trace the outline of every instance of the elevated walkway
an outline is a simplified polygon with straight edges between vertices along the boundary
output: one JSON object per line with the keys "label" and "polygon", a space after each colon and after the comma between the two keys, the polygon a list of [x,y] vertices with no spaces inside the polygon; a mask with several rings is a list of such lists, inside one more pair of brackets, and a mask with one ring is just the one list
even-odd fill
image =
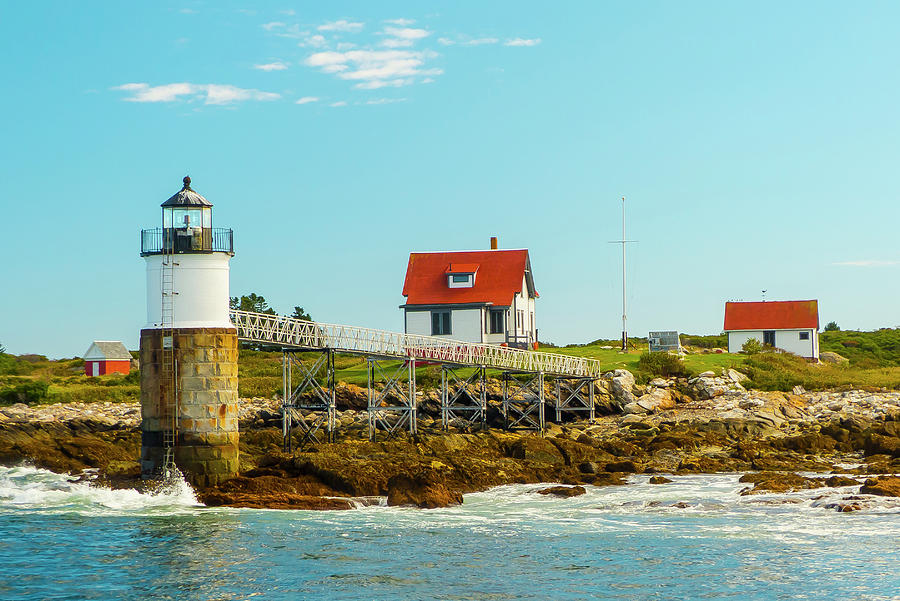
{"label": "elevated walkway", "polygon": [[[416,433],[415,363],[430,362],[442,365],[442,411],[444,428],[450,427],[451,416],[465,414],[469,423],[484,423],[486,411],[485,369],[501,370],[504,383],[503,413],[507,426],[540,430],[544,428],[544,381],[546,377],[557,379],[556,416],[567,411],[584,411],[593,419],[593,383],[601,374],[601,362],[591,359],[420,335],[414,335],[360,327],[299,320],[283,316],[232,310],[229,315],[237,330],[239,340],[278,347],[283,353],[284,393],[284,433],[286,450],[290,449],[294,424],[302,429],[301,441],[318,440],[317,433],[323,428],[329,440],[333,438],[334,410],[334,352],[366,356],[368,371],[369,437],[374,440],[376,430],[381,429],[392,435],[403,429]],[[315,363],[314,369],[307,369],[296,357],[296,352],[319,351],[325,358]],[[476,375],[464,378],[455,377],[454,371],[461,368],[476,368]],[[513,386],[509,385],[517,377],[520,381]],[[399,368],[392,365],[393,361],[400,361]]]}

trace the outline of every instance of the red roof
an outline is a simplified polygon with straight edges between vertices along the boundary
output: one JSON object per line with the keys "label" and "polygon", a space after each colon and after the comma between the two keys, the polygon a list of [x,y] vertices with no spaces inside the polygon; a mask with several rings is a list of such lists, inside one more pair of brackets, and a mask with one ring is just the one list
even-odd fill
{"label": "red roof", "polygon": [[819,328],[817,300],[796,301],[746,302],[726,302],[725,309],[724,331],[742,330],[762,330]]}
{"label": "red roof", "polygon": [[452,263],[447,267],[446,273],[453,274],[453,273],[458,274],[474,273],[478,271],[480,265],[475,263],[471,264],[461,263]]}
{"label": "red roof", "polygon": [[[513,297],[522,290],[523,276],[527,281],[530,296],[537,297],[532,278],[528,250],[500,250],[412,253],[410,255],[403,291],[409,305],[459,304],[482,303],[503,306],[511,305]],[[447,279],[452,265],[453,272],[464,266],[469,274],[477,270],[474,286],[467,288],[449,288]]]}

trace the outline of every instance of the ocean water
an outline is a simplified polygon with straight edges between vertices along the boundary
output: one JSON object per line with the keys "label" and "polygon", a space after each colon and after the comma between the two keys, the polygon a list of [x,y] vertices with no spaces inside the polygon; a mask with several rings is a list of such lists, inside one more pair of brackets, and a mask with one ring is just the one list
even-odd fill
{"label": "ocean water", "polygon": [[28,467],[0,468],[0,599],[161,599],[184,600],[303,599],[435,599],[466,600],[545,599],[812,599],[871,600],[900,599],[900,499],[871,498],[863,511],[842,514],[824,506],[851,493],[852,489],[822,489],[788,494],[740,496],[739,474],[678,476],[672,484],[649,485],[645,476],[636,476],[625,487],[588,487],[588,494],[567,500],[536,495],[539,485],[512,485],[466,496],[463,506],[437,510],[390,508],[376,504],[349,511],[322,512],[208,508],[198,505],[188,485],[180,484],[154,495],[92,487],[49,472]]}

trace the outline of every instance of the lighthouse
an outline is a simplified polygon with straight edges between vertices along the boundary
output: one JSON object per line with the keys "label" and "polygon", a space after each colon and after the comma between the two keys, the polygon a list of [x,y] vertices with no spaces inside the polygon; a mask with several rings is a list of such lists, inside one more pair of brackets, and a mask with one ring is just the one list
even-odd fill
{"label": "lighthouse", "polygon": [[141,456],[142,476],[148,478],[171,474],[177,467],[191,483],[202,487],[212,485],[238,474],[237,332],[229,317],[229,279],[230,259],[234,256],[232,229],[213,228],[212,203],[192,189],[190,177],[184,177],[182,189],[162,203],[161,227],[142,230],[141,254],[146,264],[147,290],[147,322],[140,335],[142,433]]}

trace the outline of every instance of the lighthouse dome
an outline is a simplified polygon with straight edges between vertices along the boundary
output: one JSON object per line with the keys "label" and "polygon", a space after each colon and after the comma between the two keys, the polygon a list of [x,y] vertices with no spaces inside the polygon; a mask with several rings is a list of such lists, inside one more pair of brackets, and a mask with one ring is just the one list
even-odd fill
{"label": "lighthouse dome", "polygon": [[190,187],[191,181],[191,177],[187,176],[183,178],[183,188],[177,193],[161,204],[162,207],[212,207],[212,203],[196,192]]}

